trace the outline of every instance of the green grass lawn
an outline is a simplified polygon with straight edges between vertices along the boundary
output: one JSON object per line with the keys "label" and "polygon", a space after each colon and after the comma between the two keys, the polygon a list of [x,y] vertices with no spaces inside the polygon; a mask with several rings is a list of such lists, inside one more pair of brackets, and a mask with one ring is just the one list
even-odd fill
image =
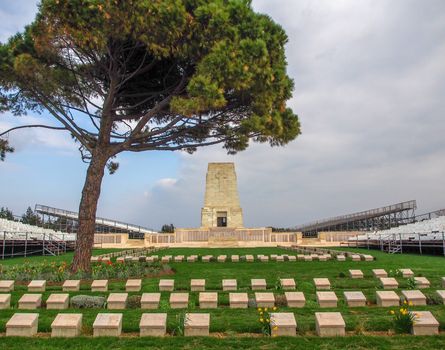
{"label": "green grass lawn", "polygon": [[[177,326],[177,317],[183,312],[170,309],[168,304],[169,293],[162,293],[159,310],[128,309],[121,311],[124,315],[123,322],[124,336],[117,340],[94,339],[82,337],[67,341],[48,338],[44,336],[37,339],[0,339],[0,349],[28,348],[49,349],[64,347],[68,349],[101,349],[105,348],[120,349],[137,349],[141,348],[160,349],[212,349],[235,348],[258,349],[436,349],[445,348],[445,334],[433,337],[394,336],[375,336],[380,333],[385,335],[392,326],[388,308],[380,308],[375,305],[375,292],[379,289],[378,280],[372,276],[372,268],[383,268],[388,271],[400,268],[411,268],[415,274],[427,277],[431,283],[431,288],[422,291],[427,295],[433,295],[437,289],[441,289],[441,277],[445,276],[445,259],[440,257],[409,255],[390,255],[376,251],[370,251],[377,259],[371,262],[334,261],[249,263],[245,262],[208,263],[196,262],[169,263],[175,273],[167,278],[175,278],[175,290],[189,291],[191,278],[206,278],[206,290],[215,290],[219,292],[219,308],[210,310],[200,310],[198,304],[198,292],[190,292],[189,312],[211,312],[211,332],[215,334],[221,333],[220,337],[186,339],[180,336],[170,336],[163,339],[137,339],[140,318],[143,312],[168,312],[168,332],[172,334]],[[275,290],[276,279],[293,277],[297,283],[297,290],[305,292],[306,306],[301,309],[290,309],[284,306],[279,306],[279,311],[294,312],[298,326],[298,338],[269,338],[262,336],[256,308],[233,310],[228,308],[228,293],[221,291],[221,280],[225,278],[237,278],[238,290],[248,292],[251,299],[254,295],[250,288],[250,278],[265,278],[268,284],[268,290],[279,296],[285,292]],[[322,339],[315,336],[315,313],[321,311],[340,311],[346,322],[347,331],[350,336],[343,339]],[[178,249],[158,250],[157,255],[210,255],[285,254],[290,252],[279,248],[213,249]],[[322,309],[317,305],[313,277],[328,277],[339,299],[338,307]],[[345,290],[361,290],[372,304],[362,308],[350,308],[346,306],[343,295]],[[17,301],[26,291],[25,285],[18,285],[12,295],[13,309],[0,311],[0,332],[4,332],[7,320],[16,312]],[[83,312],[84,335],[92,334],[92,324],[97,314],[103,310],[80,310],[70,309],[62,312]],[[39,332],[48,333],[53,319],[59,311],[40,309]],[[441,330],[445,330],[445,305],[427,305],[412,310],[430,310],[439,321]],[[158,291],[159,278],[144,278],[141,292],[129,295]],[[348,277],[348,269],[361,269],[365,275],[364,279],[353,280]],[[110,292],[125,291],[125,281],[112,281],[109,286]],[[108,293],[93,293],[89,291],[89,282],[81,285],[81,291],[70,295],[83,294],[108,296]],[[43,301],[52,293],[61,291],[60,285],[49,285],[43,297]],[[406,278],[397,278],[400,285],[398,293],[409,286]]]}

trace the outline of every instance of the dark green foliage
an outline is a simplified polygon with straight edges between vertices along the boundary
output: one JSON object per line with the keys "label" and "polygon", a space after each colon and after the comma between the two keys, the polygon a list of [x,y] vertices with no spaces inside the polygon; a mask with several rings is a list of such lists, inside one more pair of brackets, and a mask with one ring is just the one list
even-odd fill
{"label": "dark green foliage", "polygon": [[1,207],[0,210],[0,218],[6,219],[9,220],[14,220],[14,216],[11,210],[10,210],[6,207]]}
{"label": "dark green foliage", "polygon": [[175,228],[173,224],[164,224],[161,229],[161,232],[164,233],[172,233],[174,232]]}
{"label": "dark green foliage", "polygon": [[34,213],[30,206],[28,207],[26,211],[22,216],[22,217],[21,221],[25,224],[33,225],[36,226],[40,226],[42,223],[42,221],[38,214]]}
{"label": "dark green foliage", "polygon": [[100,296],[80,295],[75,295],[77,296],[73,296],[70,300],[71,307],[76,308],[82,309],[89,308],[102,308],[105,306],[106,300],[105,298]]}

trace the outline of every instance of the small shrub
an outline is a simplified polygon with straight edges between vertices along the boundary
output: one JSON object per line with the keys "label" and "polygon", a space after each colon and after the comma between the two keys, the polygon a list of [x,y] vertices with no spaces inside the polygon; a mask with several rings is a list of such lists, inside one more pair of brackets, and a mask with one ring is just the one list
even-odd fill
{"label": "small shrub", "polygon": [[240,262],[245,262],[246,261],[246,257],[244,256],[240,256]]}
{"label": "small shrub", "polygon": [[283,288],[282,283],[281,285],[281,280],[278,276],[275,283],[275,289],[278,290],[282,290]]}
{"label": "small shrub", "polygon": [[128,297],[127,302],[127,308],[130,309],[140,309],[141,307],[141,296],[137,295],[132,295]]}
{"label": "small shrub", "polygon": [[347,275],[343,272],[340,272],[339,275],[340,278],[345,278],[346,276]]}
{"label": "small shrub", "polygon": [[[270,315],[271,311],[276,311],[278,307],[268,308],[262,308],[260,307],[257,309],[258,313],[258,319],[260,323],[262,331],[263,334],[269,336],[271,335],[271,330]],[[275,325],[274,328],[276,327]]]}
{"label": "small shrub", "polygon": [[395,332],[399,334],[406,333],[410,333],[413,324],[415,320],[415,314],[409,310],[408,304],[405,300],[403,305],[400,309],[396,310],[391,310],[390,313],[393,317],[393,325]]}
{"label": "small shrub", "polygon": [[439,295],[435,294],[431,295],[427,295],[427,300],[426,298],[427,304],[428,305],[443,305],[443,303],[442,299]]}
{"label": "small shrub", "polygon": [[276,295],[275,298],[275,303],[277,307],[286,307],[287,305],[287,301],[285,295]]}
{"label": "small shrub", "polygon": [[106,300],[104,297],[96,296],[82,295],[78,295],[71,298],[71,306],[74,308],[102,308],[105,306]]}
{"label": "small shrub", "polygon": [[257,304],[255,298],[249,298],[248,301],[248,308],[256,308],[257,306]]}
{"label": "small shrub", "polygon": [[173,329],[173,335],[177,335],[181,336],[184,335],[184,325],[186,318],[185,313],[184,311],[176,315],[176,322],[177,326]]}
{"label": "small shrub", "polygon": [[417,286],[416,282],[414,278],[409,278],[407,281],[407,285],[408,289],[416,289],[417,287]]}

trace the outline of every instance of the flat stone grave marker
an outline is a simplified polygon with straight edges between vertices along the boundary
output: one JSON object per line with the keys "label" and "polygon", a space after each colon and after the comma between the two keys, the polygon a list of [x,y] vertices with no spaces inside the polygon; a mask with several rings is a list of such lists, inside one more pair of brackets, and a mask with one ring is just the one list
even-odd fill
{"label": "flat stone grave marker", "polygon": [[225,255],[220,255],[217,257],[217,261],[220,262],[225,262],[227,258],[227,256]]}
{"label": "flat stone grave marker", "polygon": [[18,308],[20,309],[24,309],[28,310],[40,308],[41,307],[42,299],[42,295],[40,294],[25,294],[19,299],[18,304],[19,304]]}
{"label": "flat stone grave marker", "polygon": [[229,300],[230,308],[241,308],[243,309],[248,307],[248,294],[246,293],[229,293]]}
{"label": "flat stone grave marker", "polygon": [[318,257],[319,261],[327,261],[328,260],[327,256],[323,254],[324,255],[319,255]]}
{"label": "flat stone grave marker", "polygon": [[6,336],[31,337],[37,334],[38,322],[39,313],[15,313],[8,321],[6,324]]}
{"label": "flat stone grave marker", "polygon": [[9,309],[10,307],[11,298],[11,294],[0,294],[0,310]]}
{"label": "flat stone grave marker", "polygon": [[161,262],[164,263],[169,263],[172,257],[171,255],[166,255],[168,256],[164,256],[161,258]]}
{"label": "flat stone grave marker", "polygon": [[183,308],[187,308],[189,299],[189,293],[185,292],[175,292],[170,294],[170,307],[173,309]]}
{"label": "flat stone grave marker", "polygon": [[141,299],[141,309],[157,309],[159,306],[160,298],[161,294],[159,293],[143,293]]}
{"label": "flat stone grave marker", "polygon": [[388,273],[383,269],[374,269],[372,270],[374,277],[378,278],[382,277],[384,278],[388,277]]}
{"label": "flat stone grave marker", "polygon": [[44,292],[46,287],[46,281],[44,280],[32,280],[28,285],[28,291],[31,292]]}
{"label": "flat stone grave marker", "polygon": [[139,262],[141,260],[139,256],[133,256],[131,260],[133,262]]}
{"label": "flat stone grave marker", "polygon": [[51,331],[51,337],[60,337],[67,338],[76,337],[80,335],[82,326],[82,320],[83,314],[65,313],[59,313],[51,324],[52,333]]}
{"label": "flat stone grave marker", "polygon": [[231,261],[234,262],[239,262],[239,255],[232,255],[231,257]]}
{"label": "flat stone grave marker", "polygon": [[361,261],[361,259],[360,255],[354,254],[351,256],[352,261],[357,262],[357,261]]}
{"label": "flat stone grave marker", "polygon": [[362,279],[364,276],[362,271],[360,270],[349,270],[350,277],[353,279]]}
{"label": "flat stone grave marker", "polygon": [[184,260],[184,256],[182,255],[178,255],[180,256],[175,256],[174,259],[175,262],[182,262]]}
{"label": "flat stone grave marker", "polygon": [[312,259],[314,261],[319,259],[319,255],[317,254],[310,254],[310,256]]}
{"label": "flat stone grave marker", "polygon": [[343,255],[338,255],[336,256],[337,260],[338,261],[346,261],[346,257]]}
{"label": "flat stone grave marker", "polygon": [[411,269],[407,268],[402,268],[404,269],[399,269],[399,270],[402,274],[403,277],[406,278],[414,277],[414,273]]}
{"label": "flat stone grave marker", "polygon": [[80,280],[67,280],[63,283],[62,288],[63,292],[78,291],[80,290]]}
{"label": "flat stone grave marker", "polygon": [[425,277],[414,277],[414,278],[416,285],[419,289],[428,288],[430,287],[430,281]]}
{"label": "flat stone grave marker", "polygon": [[320,307],[337,307],[337,303],[338,299],[335,293],[333,292],[316,292],[317,301],[318,301]]}
{"label": "flat stone grave marker", "polygon": [[92,263],[96,263],[99,262],[99,257],[95,256],[92,256],[90,259],[90,260]]}
{"label": "flat stone grave marker", "polygon": [[397,289],[398,287],[398,283],[396,279],[391,277],[383,277],[379,278],[381,286],[384,288],[382,289]]}
{"label": "flat stone grave marker", "polygon": [[139,292],[141,289],[142,284],[142,280],[140,279],[128,279],[126,283],[126,291],[129,292]]}
{"label": "flat stone grave marker", "polygon": [[212,257],[211,255],[206,255],[202,257],[202,262],[210,262],[210,261]]}
{"label": "flat stone grave marker", "polygon": [[270,314],[270,318],[271,334],[273,336],[296,336],[296,331],[297,325],[295,317],[293,313],[287,312],[275,312]]}
{"label": "flat stone grave marker", "polygon": [[92,284],[91,285],[91,290],[94,292],[106,292],[108,289],[108,280],[93,280]]}
{"label": "flat stone grave marker", "polygon": [[0,291],[1,293],[5,293],[10,292],[14,290],[14,281],[12,280],[1,280],[0,283]]}
{"label": "flat stone grave marker", "polygon": [[192,256],[188,256],[186,260],[187,262],[192,263],[196,262],[197,258],[197,256],[193,255]]}
{"label": "flat stone grave marker", "polygon": [[121,335],[122,329],[122,323],[123,313],[98,313],[93,324],[93,337],[110,336],[117,337]]}
{"label": "flat stone grave marker", "polygon": [[312,261],[313,259],[314,258],[310,255],[304,255],[304,261]]}
{"label": "flat stone grave marker", "polygon": [[232,291],[237,290],[237,280],[235,279],[223,279],[222,282],[223,291]]}
{"label": "flat stone grave marker", "polygon": [[436,292],[438,296],[442,299],[442,303],[445,304],[445,290],[437,290],[437,292]]}
{"label": "flat stone grave marker", "polygon": [[293,290],[296,288],[296,284],[294,279],[292,278],[282,278],[281,280],[280,278],[280,283],[283,290]]}
{"label": "flat stone grave marker", "polygon": [[366,306],[366,298],[364,294],[360,291],[345,291],[344,294],[346,302],[349,307],[362,307]]}
{"label": "flat stone grave marker", "polygon": [[191,286],[191,291],[204,291],[205,289],[206,280],[204,279],[192,279],[190,284]]}
{"label": "flat stone grave marker", "polygon": [[270,257],[271,261],[276,261],[277,260],[277,256],[279,255],[275,254],[271,254]]}
{"label": "flat stone grave marker", "polygon": [[346,325],[342,316],[340,312],[315,312],[316,324],[316,329],[317,333],[320,337],[345,336],[345,329]]}
{"label": "flat stone grave marker", "polygon": [[174,280],[172,279],[161,279],[159,282],[159,290],[162,291],[173,291],[174,289]]}
{"label": "flat stone grave marker", "polygon": [[278,262],[284,262],[284,256],[282,255],[277,255],[275,260]]}
{"label": "flat stone grave marker", "polygon": [[303,292],[285,292],[285,297],[287,302],[287,306],[290,307],[297,308],[301,308],[305,306],[305,301],[306,303],[305,297]]}
{"label": "flat stone grave marker", "polygon": [[435,317],[434,317],[430,311],[415,311],[415,317],[412,328],[412,335],[439,335],[439,323]]}
{"label": "flat stone grave marker", "polygon": [[202,292],[200,293],[199,294],[199,307],[202,309],[206,309],[217,308],[218,297],[218,293],[216,292]]}
{"label": "flat stone grave marker", "polygon": [[110,257],[103,257],[99,260],[103,263],[107,263],[110,262]]}
{"label": "flat stone grave marker", "polygon": [[400,298],[399,297],[394,291],[377,291],[376,293],[376,297],[377,305],[381,307],[386,307],[399,306],[400,302]]}
{"label": "flat stone grave marker", "polygon": [[107,308],[111,310],[121,310],[126,308],[127,301],[128,297],[128,293],[110,293],[107,300]]}
{"label": "flat stone grave marker", "polygon": [[257,306],[260,307],[273,307],[275,304],[275,298],[273,293],[269,292],[256,292],[255,294],[255,298]]}
{"label": "flat stone grave marker", "polygon": [[289,256],[288,256],[287,260],[288,258],[288,262],[289,261],[295,262],[297,260],[296,256],[291,255]]}
{"label": "flat stone grave marker", "polygon": [[318,290],[329,290],[331,286],[330,287],[330,282],[328,278],[314,278],[313,281],[314,279],[315,288]]}
{"label": "flat stone grave marker", "polygon": [[300,260],[305,260],[305,255],[303,254],[297,254],[297,259]]}
{"label": "flat stone grave marker", "polygon": [[266,290],[267,288],[266,280],[264,279],[251,279],[251,286],[252,290]]}
{"label": "flat stone grave marker", "polygon": [[184,326],[184,336],[209,336],[210,314],[206,313],[188,313],[185,315]]}
{"label": "flat stone grave marker", "polygon": [[246,262],[254,262],[254,256],[252,255],[246,255]]}
{"label": "flat stone grave marker", "polygon": [[157,255],[154,255],[150,256],[153,260],[154,261],[158,261],[159,260],[159,256]]}
{"label": "flat stone grave marker", "polygon": [[412,305],[417,306],[422,305],[426,305],[426,297],[421,291],[417,290],[403,290],[402,293],[403,297],[408,303],[412,303]]}
{"label": "flat stone grave marker", "polygon": [[269,261],[269,257],[264,255],[260,257],[259,260],[261,262],[267,262]]}
{"label": "flat stone grave marker", "polygon": [[69,294],[63,293],[63,294],[56,293],[52,293],[48,298],[46,302],[46,308],[49,309],[68,309],[69,305]]}
{"label": "flat stone grave marker", "polygon": [[166,333],[167,313],[143,313],[139,323],[140,331],[140,337],[150,336],[163,337]]}
{"label": "flat stone grave marker", "polygon": [[116,257],[116,262],[119,263],[124,263],[125,262],[125,258],[123,257],[118,257],[117,259]]}

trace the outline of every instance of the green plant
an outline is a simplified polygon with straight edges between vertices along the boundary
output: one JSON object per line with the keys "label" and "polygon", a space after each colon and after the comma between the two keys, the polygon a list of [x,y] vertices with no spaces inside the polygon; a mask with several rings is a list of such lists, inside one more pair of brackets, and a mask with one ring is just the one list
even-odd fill
{"label": "green plant", "polygon": [[168,301],[165,300],[161,300],[159,304],[159,309],[163,311],[165,311],[170,309],[170,305]]}
{"label": "green plant", "polygon": [[76,308],[82,309],[87,308],[103,308],[105,305],[106,299],[103,297],[97,296],[81,295],[77,295],[72,297],[70,301],[71,305],[71,307]]}
{"label": "green plant", "polygon": [[345,278],[346,276],[347,275],[343,272],[340,272],[339,275],[340,278]]}
{"label": "green plant", "polygon": [[408,304],[405,300],[403,305],[400,309],[396,310],[391,310],[390,313],[393,317],[393,325],[395,332],[399,334],[406,333],[410,333],[412,327],[415,320],[415,314],[408,309],[412,304]]}
{"label": "green plant", "polygon": [[[278,307],[268,308],[267,307],[263,308],[260,307],[257,309],[258,313],[258,319],[261,326],[261,330],[264,335],[269,336],[272,334],[271,323],[271,311],[276,311]],[[274,326],[274,330],[275,330],[277,326]]]}
{"label": "green plant", "polygon": [[417,286],[416,283],[415,279],[411,277],[411,279],[410,277],[407,281],[407,285],[408,289],[416,289]]}
{"label": "green plant", "polygon": [[141,305],[141,296],[139,295],[132,295],[128,297],[127,302],[127,309],[140,309]]}
{"label": "green plant", "polygon": [[184,335],[184,326],[186,319],[186,314],[184,311],[176,315],[176,320],[177,326],[174,328],[173,333],[175,335],[180,335],[180,336]]}
{"label": "green plant", "polygon": [[278,276],[275,283],[275,289],[278,290],[282,290],[283,288],[282,283],[281,285],[281,280]]}

